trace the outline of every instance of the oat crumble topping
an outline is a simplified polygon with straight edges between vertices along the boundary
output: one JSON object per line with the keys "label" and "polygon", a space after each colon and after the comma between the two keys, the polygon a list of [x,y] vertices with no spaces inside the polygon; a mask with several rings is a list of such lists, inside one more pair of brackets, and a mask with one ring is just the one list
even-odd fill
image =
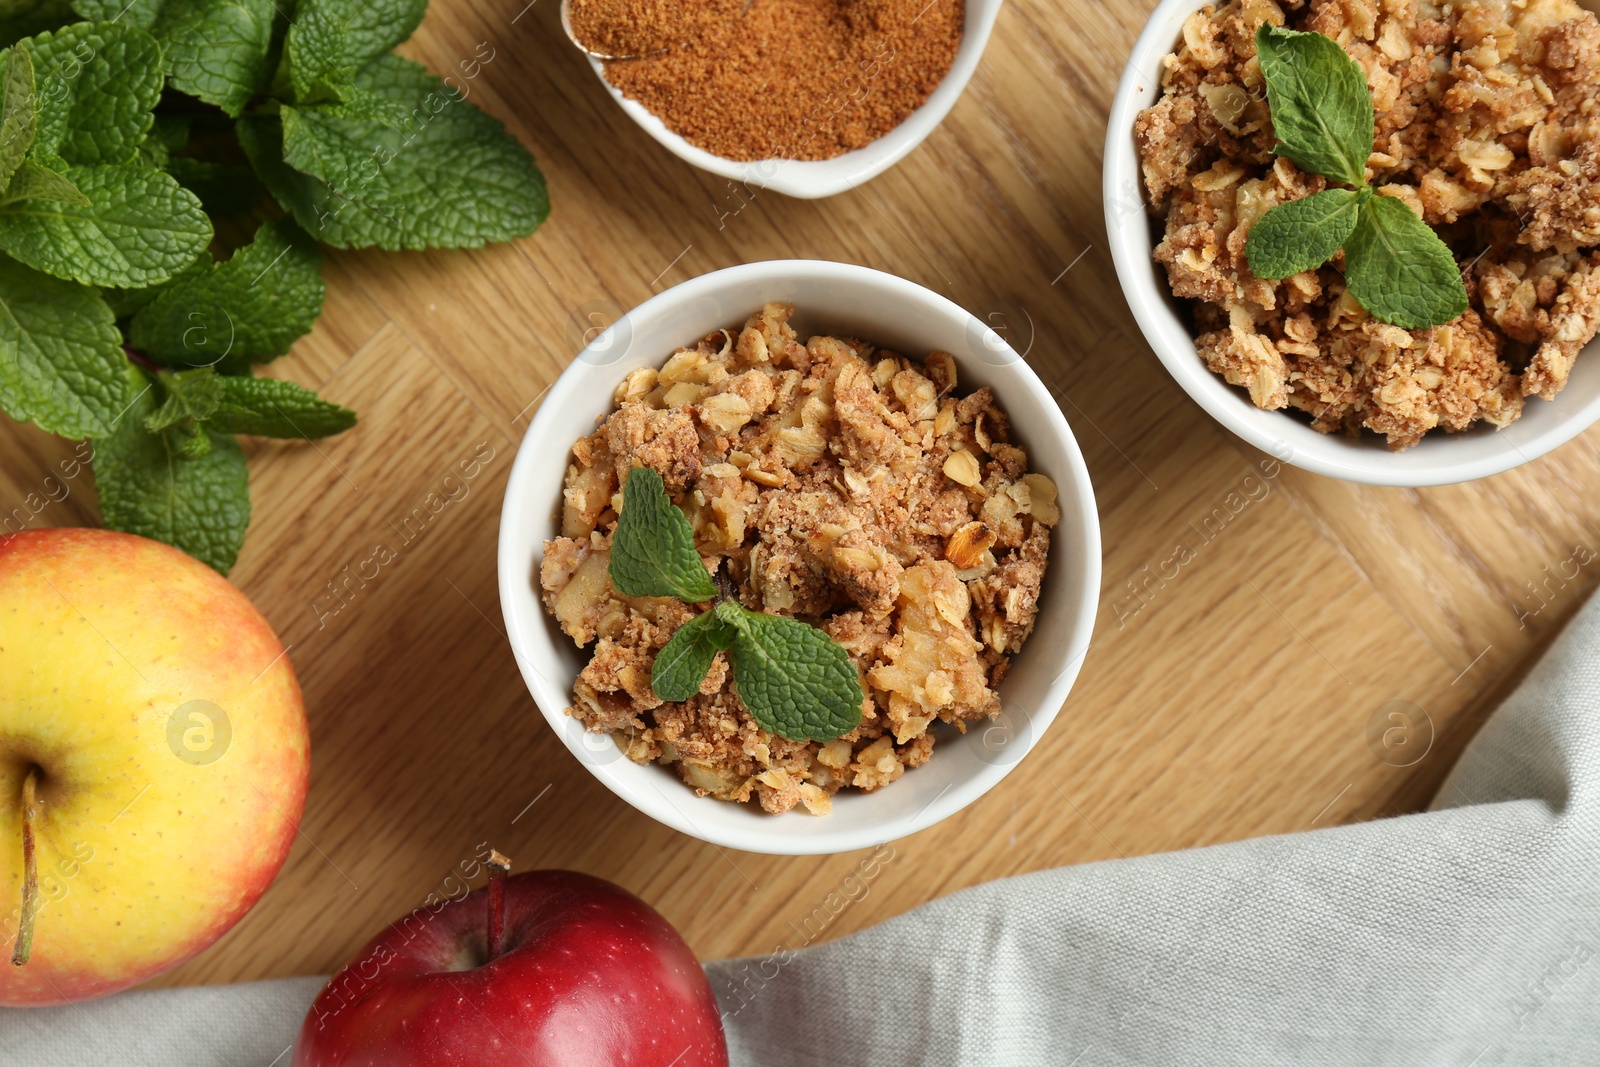
{"label": "oat crumble topping", "polygon": [[[1564,387],[1577,355],[1600,328],[1600,23],[1572,0],[1231,0],[1198,10],[1184,23],[1182,43],[1164,65],[1162,96],[1134,124],[1149,206],[1166,224],[1155,258],[1166,267],[1173,294],[1192,302],[1198,353],[1212,371],[1246,390],[1259,408],[1298,408],[1321,432],[1384,433],[1391,449],[1409,448],[1435,427],[1458,432],[1481,420],[1500,428],[1520,417],[1526,396],[1550,400]],[[1345,290],[1342,252],[1329,265],[1276,282],[1257,279],[1246,264],[1245,243],[1251,224],[1274,205],[1320,192],[1327,182],[1272,154],[1274,137],[1253,37],[1262,22],[1321,32],[1339,42],[1366,72],[1377,112],[1376,148],[1367,165],[1368,182],[1381,194],[1400,198],[1440,231],[1464,268],[1471,309],[1448,326],[1409,331],[1373,320]]]}
{"label": "oat crumble topping", "polygon": [[[935,720],[964,726],[1000,712],[996,689],[1033,626],[1052,533],[1060,517],[1055,483],[1029,468],[1024,451],[1010,442],[1008,419],[986,387],[958,399],[955,360],[941,351],[917,361],[858,340],[819,336],[802,343],[789,323],[793,306],[768,303],[738,331],[721,331],[673,354],[661,369],[636,369],[616,388],[616,410],[575,446],[566,479],[561,536],[547,542],[539,574],[545,602],[569,637],[594,653],[574,684],[573,714],[591,730],[610,733],[631,760],[671,765],[697,793],[735,801],[757,800],[766,811],[826,813],[840,788],[878,789],[930,759]],[[806,618],[844,647],[861,674],[865,696],[860,726],[828,743],[789,741],[762,731],[739,702],[720,652],[696,697],[678,704],[659,701],[649,685],[654,657],[679,626],[706,607],[668,598],[623,598],[608,581],[608,551],[620,504],[619,486],[636,463],[654,467],[693,526],[702,560],[749,608]]]}

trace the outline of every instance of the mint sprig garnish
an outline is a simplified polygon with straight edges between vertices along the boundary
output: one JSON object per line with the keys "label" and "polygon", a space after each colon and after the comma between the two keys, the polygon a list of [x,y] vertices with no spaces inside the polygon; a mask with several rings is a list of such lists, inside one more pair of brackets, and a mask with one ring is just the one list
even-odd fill
{"label": "mint sprig garnish", "polygon": [[[0,412],[64,436],[95,439],[95,475],[106,525],[168,541],[226,572],[238,554],[249,518],[248,471],[235,434],[312,439],[351,428],[355,414],[293,383],[254,376],[256,365],[279,357],[311,329],[324,304],[319,242],[344,247],[469,247],[527,236],[549,213],[544,182],[530,155],[504,128],[419,65],[389,54],[421,22],[427,0],[31,0],[0,11],[0,221]],[[233,237],[214,255],[214,216],[244,215],[220,230],[245,235],[249,218],[264,219],[241,247]]]}
{"label": "mint sprig garnish", "polygon": [[1365,166],[1374,146],[1375,111],[1362,69],[1339,44],[1321,33],[1293,31],[1263,23],[1255,37],[1277,141],[1275,151],[1306,171],[1351,188],[1330,190],[1272,208],[1252,225],[1245,248],[1251,271],[1261,278],[1275,280],[1322,266],[1343,247],[1348,291],[1375,319],[1411,330],[1449,323],[1467,310],[1468,298],[1453,254],[1437,233],[1401,201],[1377,194],[1365,181]]}
{"label": "mint sprig garnish", "polygon": [[1354,231],[1346,242],[1346,278],[1351,291],[1375,319],[1413,329],[1450,322],[1467,310],[1468,300],[1456,260],[1446,245],[1405,203],[1392,198],[1375,195],[1364,207]]}
{"label": "mint sprig garnish", "polygon": [[672,597],[691,602],[703,602],[717,595],[711,578],[694,547],[693,531],[686,516],[669,500],[660,474],[649,467],[631,468],[623,488],[623,506],[612,538],[609,572],[613,586],[627,597]]}
{"label": "mint sprig garnish", "polygon": [[862,692],[858,675],[846,652],[822,631],[796,619],[750,611],[733,599],[724,599],[714,609],[718,617],[736,632],[729,655],[737,695],[764,729],[790,740],[828,741],[855,729],[861,717]]}
{"label": "mint sprig garnish", "polygon": [[[847,653],[821,630],[796,619],[748,610],[732,597],[723,597],[711,608],[680,626],[657,655],[652,668],[652,689],[662,701],[686,701],[698,691],[718,651],[728,651],[736,693],[761,729],[792,741],[830,741],[852,731],[860,721],[863,696],[859,675]],[[609,571],[612,585],[625,596],[674,596],[693,603],[710,600],[718,594],[693,543],[693,533],[687,518],[669,499],[661,475],[648,467],[632,468],[624,484],[623,505],[613,532]]]}
{"label": "mint sprig garnish", "polygon": [[1293,160],[1301,169],[1353,187],[1364,185],[1365,169],[1374,142],[1375,112],[1364,72],[1335,40],[1319,33],[1291,31],[1264,22],[1256,34],[1259,64],[1267,87],[1268,101],[1277,141],[1274,151]]}
{"label": "mint sprig garnish", "polygon": [[651,683],[653,691],[662,700],[678,702],[687,700],[697,693],[717,652],[730,649],[738,632],[726,623],[714,607],[680,626],[656,656],[652,669]]}
{"label": "mint sprig garnish", "polygon": [[1371,190],[1329,189],[1311,196],[1277,205],[1255,222],[1247,239],[1247,253],[1252,271],[1259,277],[1278,279],[1322,266],[1343,246],[1356,227],[1362,208],[1373,195]]}

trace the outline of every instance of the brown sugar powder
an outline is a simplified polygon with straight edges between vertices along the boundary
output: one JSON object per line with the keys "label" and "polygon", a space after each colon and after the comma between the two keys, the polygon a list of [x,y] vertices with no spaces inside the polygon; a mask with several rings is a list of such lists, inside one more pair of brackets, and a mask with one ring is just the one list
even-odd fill
{"label": "brown sugar powder", "polygon": [[[595,6],[588,19],[604,10],[623,11],[643,25],[630,23],[624,40],[661,40],[692,25],[696,30],[681,44],[659,54],[605,62],[605,76],[613,86],[660,117],[669,128],[704,150],[735,161],[774,159],[822,160],[862,147],[893,129],[924,103],[951,68],[962,37],[965,0],[755,0],[741,17],[737,0],[732,18],[719,0],[673,8],[669,0],[579,0]],[[692,20],[682,8],[694,9]]]}

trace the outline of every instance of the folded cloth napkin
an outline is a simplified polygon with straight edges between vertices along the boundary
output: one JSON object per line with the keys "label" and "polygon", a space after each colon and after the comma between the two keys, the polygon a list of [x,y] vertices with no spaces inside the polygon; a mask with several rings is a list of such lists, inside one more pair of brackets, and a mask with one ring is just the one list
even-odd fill
{"label": "folded cloth napkin", "polygon": [[[1209,1064],[1466,1067],[1600,1064],[1600,740],[1600,602],[1592,601],[1471,743],[1429,813],[1177,853],[1092,864],[1006,879],[954,894],[853,936],[813,948],[709,965],[737,1066],[1040,1064],[1091,1067]],[[0,1064],[59,1065],[281,1065],[319,978],[131,994],[69,1008],[0,1012]]]}

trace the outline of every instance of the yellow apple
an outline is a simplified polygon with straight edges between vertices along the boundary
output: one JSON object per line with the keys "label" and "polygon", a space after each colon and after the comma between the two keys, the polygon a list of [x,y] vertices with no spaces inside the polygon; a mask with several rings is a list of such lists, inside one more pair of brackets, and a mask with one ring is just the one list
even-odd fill
{"label": "yellow apple", "polygon": [[[59,529],[0,538],[0,1005],[49,1004],[100,996],[128,987],[182,962],[212,944],[256,902],[287,857],[303,807],[309,768],[309,738],[300,690],[280,640],[250,601],[216,572],[166,544],[105,530]],[[24,797],[31,794],[36,883],[30,957],[21,965],[6,964],[23,923]]]}

